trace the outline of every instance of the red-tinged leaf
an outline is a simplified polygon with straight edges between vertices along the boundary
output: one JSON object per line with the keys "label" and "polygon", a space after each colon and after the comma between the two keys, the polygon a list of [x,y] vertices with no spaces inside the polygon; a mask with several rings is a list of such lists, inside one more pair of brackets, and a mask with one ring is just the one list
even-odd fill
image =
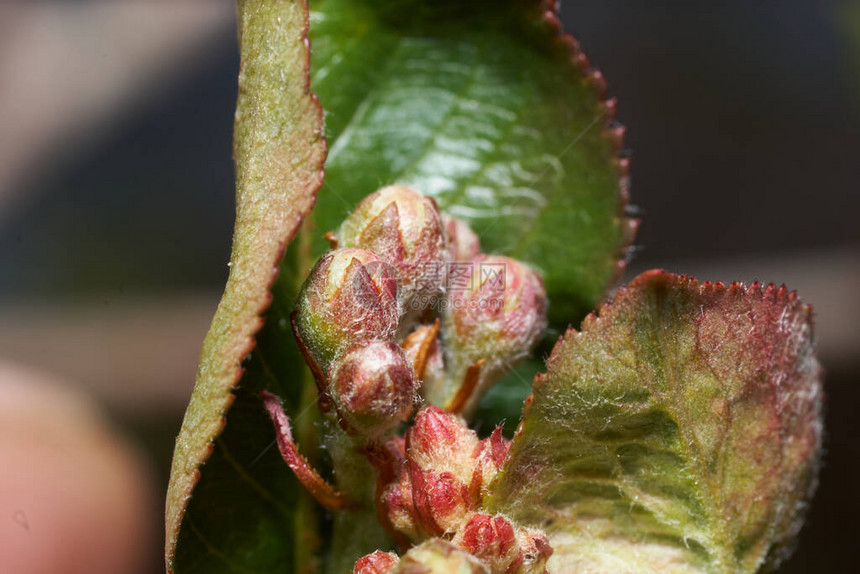
{"label": "red-tinged leaf", "polygon": [[261,316],[273,300],[270,292],[283,252],[314,204],[315,195],[322,182],[326,147],[322,132],[322,113],[319,103],[309,90],[308,10],[305,2],[285,0],[244,0],[239,2],[239,31],[241,62],[235,129],[234,155],[237,178],[237,212],[230,272],[226,288],[203,347],[196,383],[176,444],[166,504],[166,563],[171,571],[185,511],[215,440],[225,427],[225,415],[233,402],[233,389],[242,375],[241,362],[255,345],[254,337],[262,325]]}
{"label": "red-tinged leaf", "polygon": [[614,302],[584,320],[580,333],[572,330],[558,344],[549,359],[547,374],[537,378],[503,474],[492,488],[491,510],[505,512],[524,523],[546,527],[555,551],[549,567],[569,572],[618,571],[653,569],[659,571],[754,572],[766,563],[778,563],[796,532],[815,482],[821,439],[821,369],[814,355],[811,310],[783,286],[700,284],[695,280],[654,270],[639,277],[617,294]]}

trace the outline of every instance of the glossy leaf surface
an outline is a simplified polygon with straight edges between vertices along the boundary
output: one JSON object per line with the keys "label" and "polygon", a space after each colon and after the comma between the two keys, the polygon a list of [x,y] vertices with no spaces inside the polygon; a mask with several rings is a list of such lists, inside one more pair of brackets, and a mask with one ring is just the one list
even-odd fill
{"label": "glossy leaf surface", "polygon": [[[635,226],[625,218],[627,163],[616,159],[624,130],[612,124],[616,104],[604,100],[605,85],[600,75],[591,71],[572,37],[562,35],[550,1],[455,2],[386,0],[324,0],[311,3],[313,56],[312,85],[326,109],[326,135],[330,144],[325,183],[315,215],[319,231],[333,230],[358,201],[384,184],[404,183],[436,198],[441,208],[468,222],[480,236],[484,250],[509,255],[541,269],[549,293],[551,321],[562,329],[597,306],[620,267]],[[319,236],[316,250],[325,245]]]}
{"label": "glossy leaf surface", "polygon": [[584,320],[581,331],[569,331],[549,358],[547,374],[537,377],[506,467],[494,488],[492,510],[505,512],[529,524],[546,526],[555,551],[549,566],[571,572],[622,571],[635,564],[658,571],[754,572],[766,561],[778,562],[786,543],[795,535],[815,478],[821,437],[821,371],[813,352],[811,310],[784,288],[711,284],[658,271],[646,273],[618,292],[614,302]]}

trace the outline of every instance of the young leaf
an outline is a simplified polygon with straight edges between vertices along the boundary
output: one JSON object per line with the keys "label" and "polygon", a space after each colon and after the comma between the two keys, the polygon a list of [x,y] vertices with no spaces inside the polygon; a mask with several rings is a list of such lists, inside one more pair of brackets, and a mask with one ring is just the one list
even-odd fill
{"label": "young leaf", "polygon": [[[479,235],[485,252],[505,254],[540,268],[550,297],[550,322],[560,329],[594,308],[622,267],[635,224],[624,217],[628,162],[618,159],[624,129],[614,123],[615,101],[605,99],[605,81],[592,69],[573,38],[561,33],[553,0],[470,1],[372,0],[321,0],[311,3],[312,85],[326,108],[326,134],[330,144],[325,183],[315,215],[320,231],[335,230],[353,205],[383,184],[404,183],[436,198],[441,208],[468,222]],[[320,236],[315,248],[325,247]]]}
{"label": "young leaf", "polygon": [[[314,203],[315,194],[322,181],[322,168],[326,152],[320,105],[308,89],[307,8],[301,1],[244,0],[239,2],[239,29],[241,60],[234,144],[237,179],[237,214],[229,280],[203,347],[196,385],[176,444],[166,504],[166,562],[172,571],[181,527],[185,536],[216,521],[206,519],[196,526],[183,520],[193,490],[200,477],[200,466],[210,457],[215,441],[225,426],[224,416],[234,400],[233,390],[242,373],[241,362],[254,346],[254,337],[262,324],[261,316],[272,300],[271,289],[282,253]],[[259,526],[253,535],[263,538],[266,524],[259,518]],[[252,445],[256,437],[249,431],[244,439]],[[200,554],[216,556],[218,552],[211,548]],[[269,500],[268,504],[280,509],[281,501]],[[230,422],[242,416],[234,409]],[[220,468],[220,458],[207,472]],[[216,516],[223,520],[231,515],[223,512]],[[237,524],[221,524],[221,528],[234,528]],[[205,538],[197,537],[205,547]]]}
{"label": "young leaf", "polygon": [[800,525],[800,518],[815,481],[821,437],[821,370],[813,352],[811,310],[784,288],[699,283],[692,279],[656,271],[644,274],[619,291],[613,303],[586,318],[579,333],[571,329],[550,356],[547,375],[537,377],[507,464],[494,488],[490,510],[505,512],[527,524],[545,526],[555,551],[549,566],[567,571],[627,571],[630,565],[657,571],[754,572],[766,562],[777,563]]}

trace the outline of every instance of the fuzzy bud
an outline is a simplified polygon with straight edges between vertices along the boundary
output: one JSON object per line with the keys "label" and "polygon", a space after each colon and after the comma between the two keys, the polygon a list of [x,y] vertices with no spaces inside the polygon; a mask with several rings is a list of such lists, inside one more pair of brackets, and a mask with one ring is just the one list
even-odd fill
{"label": "fuzzy bud", "polygon": [[471,514],[451,541],[488,565],[491,574],[544,574],[546,563],[552,553],[547,537],[542,531],[520,528],[515,525],[503,515]]}
{"label": "fuzzy bud", "polygon": [[412,495],[413,489],[409,474],[403,469],[401,471],[397,476],[396,480],[388,484],[384,489],[379,500],[384,512],[384,523],[389,525],[395,537],[403,540],[407,543],[421,541],[430,536],[423,528],[420,523]]}
{"label": "fuzzy bud", "polygon": [[481,251],[480,241],[476,233],[463,221],[443,213],[443,221],[447,237],[449,257],[451,261],[469,261],[479,255]]}
{"label": "fuzzy bud", "polygon": [[388,526],[395,537],[413,543],[456,532],[471,513],[480,506],[487,487],[496,475],[506,459],[510,443],[502,438],[500,428],[489,438],[482,440],[458,417],[433,406],[423,407],[416,415],[413,427],[407,432],[405,440],[392,438],[385,444],[385,464],[381,465],[380,480],[378,487],[382,523]]}
{"label": "fuzzy bud", "polygon": [[488,387],[503,374],[506,368],[527,355],[545,332],[547,324],[547,298],[543,282],[536,272],[524,264],[510,258],[499,256],[482,255],[468,262],[459,276],[449,275],[448,296],[443,315],[443,339],[445,343],[449,378],[444,388],[436,390],[428,399],[435,404],[443,404],[455,396],[470,367],[483,360],[477,385],[470,393],[460,412],[470,413]]}
{"label": "fuzzy bud", "polygon": [[456,544],[483,561],[489,566],[492,573],[504,574],[511,568],[516,568],[523,560],[519,546],[515,527],[508,519],[500,515],[492,516],[480,513],[473,513],[452,540]]}
{"label": "fuzzy bud", "polygon": [[422,302],[430,302],[439,292],[444,278],[440,277],[447,254],[444,229],[440,213],[434,200],[405,186],[387,186],[363,199],[341,226],[336,237],[342,247],[358,247],[372,251],[397,270],[399,282],[399,301],[405,310],[421,307]]}
{"label": "fuzzy bud", "polygon": [[410,415],[417,390],[412,369],[402,349],[393,341],[373,341],[352,346],[332,364],[329,374],[330,394],[338,413],[348,430],[376,440]]}
{"label": "fuzzy bud", "polygon": [[412,486],[412,496],[419,524],[424,531],[436,536],[455,531],[467,513],[474,509],[477,502],[473,498],[470,487],[474,471],[474,461],[473,454],[480,444],[474,432],[460,419],[435,407],[426,407],[417,414],[413,426],[406,435],[407,468]]}
{"label": "fuzzy bud", "polygon": [[399,558],[395,554],[388,552],[383,552],[378,550],[363,557],[356,562],[353,570],[353,574],[385,574],[391,571],[399,562]]}
{"label": "fuzzy bud", "polygon": [[332,361],[350,345],[375,339],[384,340],[393,338],[398,326],[397,283],[395,270],[370,251],[359,249],[337,249],[323,255],[311,272],[300,291],[292,320],[294,329],[304,349],[322,373],[328,369]]}
{"label": "fuzzy bud", "polygon": [[485,564],[477,558],[448,541],[440,538],[434,538],[409,550],[403,557],[392,572],[396,574],[491,574]]}

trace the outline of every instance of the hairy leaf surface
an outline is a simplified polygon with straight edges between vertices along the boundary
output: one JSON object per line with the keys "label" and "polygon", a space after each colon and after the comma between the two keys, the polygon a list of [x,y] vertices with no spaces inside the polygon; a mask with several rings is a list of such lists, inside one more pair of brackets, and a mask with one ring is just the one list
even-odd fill
{"label": "hairy leaf surface", "polygon": [[[166,504],[166,562],[171,571],[230,571],[268,564],[270,572],[281,568],[290,560],[283,533],[292,531],[293,504],[297,497],[296,487],[285,472],[272,473],[267,460],[255,468],[256,476],[249,476],[239,461],[253,458],[265,448],[269,433],[264,434],[265,414],[241,392],[235,406],[233,389],[242,375],[241,362],[256,344],[254,339],[263,324],[261,317],[273,300],[271,290],[284,249],[314,204],[314,196],[322,181],[326,148],[322,133],[322,115],[318,101],[310,94],[308,82],[307,9],[303,2],[286,0],[249,0],[239,2],[239,28],[241,59],[234,146],[237,180],[237,213],[229,279],[202,351],[197,380],[176,444]],[[301,387],[284,380],[271,382],[286,397],[297,402]],[[230,405],[230,436],[219,439]],[[258,549],[250,557],[245,551],[248,547]],[[202,469],[215,448],[217,452]],[[202,471],[205,480],[198,486]]]}
{"label": "hairy leaf surface", "polygon": [[546,527],[557,550],[549,565],[569,572],[620,571],[639,560],[658,571],[754,572],[767,560],[779,561],[783,547],[799,529],[799,518],[813,486],[821,437],[820,367],[813,354],[811,311],[784,288],[698,283],[692,279],[657,271],[646,273],[618,292],[614,302],[584,320],[581,331],[569,331],[550,356],[547,374],[537,377],[507,464],[494,487],[492,509],[509,513],[516,519]]}

